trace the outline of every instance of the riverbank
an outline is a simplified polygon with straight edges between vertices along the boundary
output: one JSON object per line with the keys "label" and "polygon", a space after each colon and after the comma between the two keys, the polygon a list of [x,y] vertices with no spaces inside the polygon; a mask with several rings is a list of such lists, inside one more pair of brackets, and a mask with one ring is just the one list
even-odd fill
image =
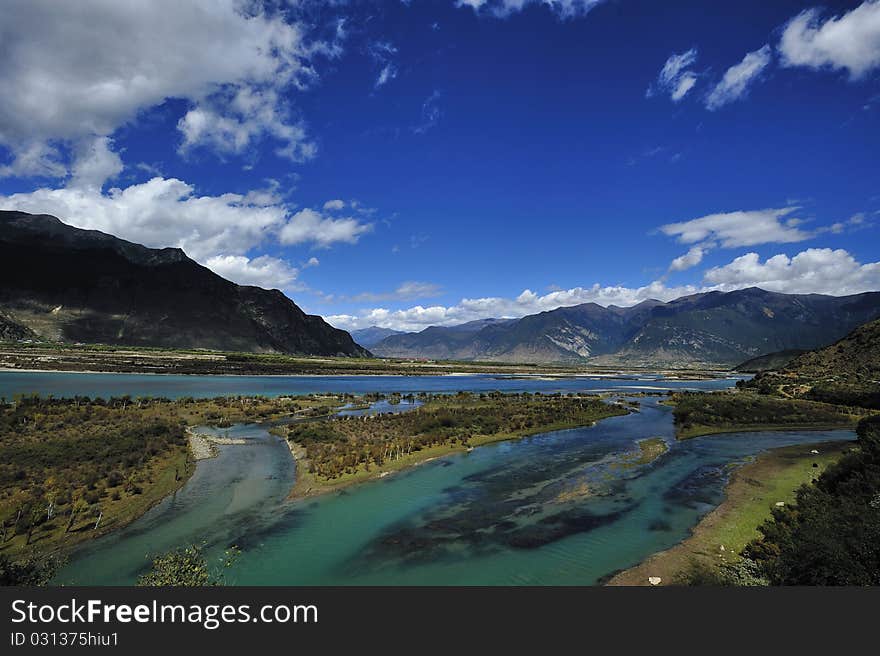
{"label": "riverbank", "polygon": [[130,399],[127,395],[109,399],[90,399],[80,396],[68,399],[23,395],[10,402],[0,403],[0,553],[15,559],[35,558],[66,553],[73,548],[132,523],[165,498],[179,490],[193,473],[196,461],[216,456],[222,444],[243,444],[247,441],[225,436],[198,433],[195,427],[208,425],[227,426],[235,423],[285,420],[293,416],[323,414],[344,405],[343,397],[310,396],[272,399],[245,397],[203,399]]}
{"label": "riverbank", "polygon": [[[354,485],[384,478],[397,472],[424,464],[440,458],[460,453],[466,453],[478,447],[505,441],[518,440],[544,433],[592,426],[603,419],[629,413],[619,405],[604,404],[607,409],[603,416],[596,417],[586,422],[556,422],[523,430],[487,435],[473,435],[465,442],[451,442],[427,447],[414,452],[402,455],[398,458],[384,462],[382,466],[360,467],[355,471],[332,479],[323,478],[310,471],[311,464],[304,446],[295,442],[286,440],[294,460],[295,472],[295,483],[287,499],[294,500],[318,496],[338,491]],[[645,449],[658,451],[652,440],[635,457],[644,457]],[[655,458],[662,453],[658,452],[648,457]]]}
{"label": "riverbank", "polygon": [[195,471],[196,461],[187,455],[171,454],[152,464],[146,475],[152,482],[144,487],[135,495],[121,495],[119,499],[104,503],[98,515],[87,514],[85,509],[75,518],[69,530],[63,530],[63,526],[70,520],[69,513],[64,516],[58,514],[59,530],[40,533],[28,542],[26,533],[14,534],[0,543],[0,553],[6,554],[14,559],[53,556],[62,558],[79,546],[125,527],[134,522],[167,497],[174,494],[186,484]]}
{"label": "riverbank", "polygon": [[869,410],[801,399],[782,398],[740,390],[708,394],[684,392],[674,394],[666,403],[673,406],[677,439],[682,440],[713,434],[759,431],[816,430],[854,429],[859,420],[873,412]]}
{"label": "riverbank", "polygon": [[753,539],[759,536],[757,528],[771,516],[772,509],[779,503],[786,504],[794,500],[796,491],[802,484],[811,482],[828,466],[841,458],[853,446],[851,441],[839,441],[783,447],[767,451],[733,471],[725,490],[725,500],[698,523],[688,538],[671,548],[653,555],[638,565],[614,575],[606,584],[618,586],[668,585],[676,582],[676,577],[695,561],[712,566],[737,561],[739,552]]}
{"label": "riverbank", "polygon": [[246,445],[248,440],[214,436],[196,432],[192,427],[188,427],[187,432],[189,439],[189,444],[192,457],[196,461],[213,458],[219,456],[219,445]]}
{"label": "riverbank", "polygon": [[749,432],[768,432],[801,431],[820,432],[824,431],[854,429],[858,422],[858,418],[854,417],[852,419],[838,423],[829,423],[825,424],[817,423],[791,424],[738,424],[724,427],[714,426],[697,426],[678,432],[676,437],[680,440],[687,440],[710,435]]}

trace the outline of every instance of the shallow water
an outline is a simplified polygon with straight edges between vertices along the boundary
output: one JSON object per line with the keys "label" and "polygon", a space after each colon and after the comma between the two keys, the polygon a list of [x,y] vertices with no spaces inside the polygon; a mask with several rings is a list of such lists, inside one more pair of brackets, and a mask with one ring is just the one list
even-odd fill
{"label": "shallow water", "polygon": [[[854,438],[850,431],[748,433],[719,435],[677,443],[672,437],[671,409],[643,398],[641,412],[607,419],[592,427],[560,431],[478,448],[469,453],[453,455],[324,497],[293,502],[281,501],[292,483],[289,453],[284,443],[255,426],[236,426],[230,436],[252,436],[254,445],[222,447],[220,458],[200,462],[194,477],[181,491],[126,529],[91,543],[74,556],[58,580],[65,583],[130,584],[148,564],[148,555],[193,542],[205,542],[210,558],[218,557],[224,548],[235,543],[243,552],[228,582],[245,585],[408,585],[591,584],[683,539],[701,516],[719,504],[730,467],[770,447]],[[671,449],[651,465],[621,468],[621,456],[637,448],[636,439],[663,436]]]}
{"label": "shallow water", "polygon": [[393,403],[386,399],[371,402],[368,407],[363,408],[353,407],[353,404],[347,404],[336,413],[336,416],[343,417],[357,417],[381,414],[397,414],[407,412],[415,409],[424,404],[420,401],[416,400],[402,400],[396,403]]}
{"label": "shallow water", "polygon": [[[592,427],[555,432],[477,448],[319,498],[290,502],[284,500],[293,483],[292,457],[284,442],[257,425],[238,425],[217,433],[248,439],[249,444],[220,446],[220,457],[199,462],[195,474],[182,489],[126,528],[83,546],[57,578],[62,583],[129,584],[148,567],[151,555],[192,543],[203,544],[212,561],[233,543],[243,550],[237,565],[228,572],[229,583],[265,585],[548,584],[591,584],[683,539],[704,514],[719,504],[730,468],[771,447],[855,438],[850,431],[741,433],[706,437],[684,442],[674,441],[671,409],[652,398],[640,398],[641,412],[605,420]],[[54,395],[204,397],[226,395],[395,392],[514,391],[566,392],[612,390],[621,394],[658,389],[724,389],[736,380],[671,381],[647,375],[631,378],[574,377],[561,379],[515,378],[486,375],[413,377],[393,376],[261,377],[0,372],[0,398],[34,392]],[[669,451],[653,463],[639,467],[621,466],[639,439],[660,436],[669,443]],[[372,411],[400,411],[408,406],[385,407],[382,400]]]}
{"label": "shallow water", "polygon": [[262,426],[238,425],[229,428],[215,429],[200,427],[199,432],[248,440],[248,445],[219,445],[219,457],[199,461],[193,475],[180,490],[165,499],[132,524],[91,543],[81,555],[75,556],[59,577],[60,581],[85,583],[132,583],[149,562],[148,557],[182,545],[203,544],[210,546],[233,544],[245,525],[256,531],[277,521],[281,507],[293,484],[294,476],[293,460],[287,445],[280,439],[268,434]]}

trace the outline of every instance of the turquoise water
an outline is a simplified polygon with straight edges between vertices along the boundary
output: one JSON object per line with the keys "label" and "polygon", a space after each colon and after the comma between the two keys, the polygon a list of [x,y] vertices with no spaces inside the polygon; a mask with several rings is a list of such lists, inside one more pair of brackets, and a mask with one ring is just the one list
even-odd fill
{"label": "turquoise water", "polygon": [[[292,458],[285,444],[258,425],[240,425],[217,432],[247,439],[249,444],[220,446],[220,457],[199,462],[195,473],[183,488],[128,527],[86,545],[73,555],[57,582],[71,584],[130,584],[149,564],[150,556],[189,543],[202,543],[212,561],[233,543],[243,550],[237,565],[228,572],[230,583],[245,585],[508,585],[589,585],[685,538],[700,518],[720,502],[730,468],[771,447],[855,438],[851,431],[742,433],[706,437],[682,442],[674,441],[671,409],[649,397],[640,399],[640,412],[601,421],[592,427],[560,431],[477,448],[316,499],[285,501],[293,482]],[[679,382],[647,377],[641,380],[571,378],[562,380],[498,379],[490,376],[408,377],[210,377],[31,374],[0,374],[0,396],[26,391],[56,394],[202,396],[225,394],[287,394],[323,391],[344,392],[441,391],[501,389],[507,391],[579,391],[613,389],[622,395],[645,388],[717,389],[732,386],[733,380]],[[618,465],[639,439],[660,436],[668,442],[670,450],[650,465],[625,469]]]}
{"label": "turquoise water", "polygon": [[616,378],[576,377],[555,379],[517,378],[488,375],[420,376],[205,376],[126,374],[98,374],[0,371],[0,398],[12,399],[14,395],[35,393],[65,397],[77,395],[104,398],[123,395],[177,398],[187,396],[202,398],[233,395],[263,395],[268,396],[299,395],[324,392],[360,394],[371,392],[453,392],[458,390],[519,392],[594,391],[625,388],[637,391],[648,388],[681,389],[721,389],[731,386],[733,379],[720,379],[708,381],[668,381],[660,377],[646,376],[623,379]]}
{"label": "turquoise water", "polygon": [[[237,426],[233,434],[254,435],[258,445],[224,447],[220,458],[200,463],[195,478],[175,496],[126,529],[91,544],[73,558],[59,580],[66,583],[130,584],[147,565],[149,555],[191,542],[204,542],[212,559],[233,543],[244,551],[229,580],[240,585],[560,585],[591,584],[683,539],[701,516],[719,504],[730,467],[770,447],[853,438],[848,431],[743,433],[715,436],[682,442],[672,441],[670,409],[648,401],[638,414],[608,419],[593,427],[561,431],[478,448],[471,452],[438,459],[415,468],[317,499],[287,502],[282,499],[290,484],[290,457],[285,445],[253,426]],[[670,451],[650,465],[629,469],[614,467],[621,455],[636,448],[635,440],[659,435],[669,440]],[[560,494],[579,490],[585,482],[593,494],[560,501]]]}

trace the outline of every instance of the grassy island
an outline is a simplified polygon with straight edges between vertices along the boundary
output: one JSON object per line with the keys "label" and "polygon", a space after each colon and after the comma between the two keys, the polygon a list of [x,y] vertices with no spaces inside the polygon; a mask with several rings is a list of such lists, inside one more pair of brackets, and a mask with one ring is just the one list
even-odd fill
{"label": "grassy island", "polygon": [[310,496],[383,475],[433,458],[497,441],[520,438],[538,433],[587,425],[607,417],[626,414],[628,410],[590,395],[490,394],[459,393],[455,395],[421,396],[424,404],[411,412],[360,417],[333,418],[327,421],[292,425],[283,431],[297,459],[297,483],[292,496]]}
{"label": "grassy island", "polygon": [[669,446],[663,438],[657,437],[638,440],[638,450],[626,453],[618,463],[615,463],[616,467],[622,469],[629,469],[649,464],[653,462],[669,450]]}
{"label": "grassy island", "polygon": [[709,434],[765,430],[817,430],[854,428],[858,421],[870,412],[865,409],[797,399],[788,399],[742,391],[733,392],[697,393],[689,392],[674,394],[669,401],[674,407],[675,426],[678,439],[687,439]]}

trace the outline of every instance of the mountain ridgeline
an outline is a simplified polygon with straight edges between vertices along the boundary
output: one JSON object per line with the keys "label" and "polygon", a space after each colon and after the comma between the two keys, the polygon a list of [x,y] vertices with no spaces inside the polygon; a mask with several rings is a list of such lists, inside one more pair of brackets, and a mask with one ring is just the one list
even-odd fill
{"label": "mountain ridgeline", "polygon": [[0,210],[0,339],[39,339],[52,341],[177,348],[203,348],[233,351],[342,356],[368,356],[368,351],[354,342],[347,332],[331,327],[320,317],[306,314],[280,291],[238,285],[221,277],[187,257],[182,250],[173,248],[152,249],[99,232],[74,228],[50,216]]}
{"label": "mountain ridgeline", "polygon": [[789,398],[798,398],[842,405],[857,406],[880,410],[880,320],[875,320],[859,327],[843,338],[827,347],[804,353],[792,359],[780,369],[758,373],[753,379],[742,383],[740,387]]}
{"label": "mountain ridgeline", "polygon": [[357,343],[366,348],[369,348],[390,336],[399,334],[403,334],[404,331],[400,331],[392,329],[373,326],[372,327],[350,331],[351,336]]}
{"label": "mountain ridgeline", "polygon": [[537,363],[586,363],[614,366],[684,366],[717,365],[727,367],[772,352],[816,349],[838,340],[858,326],[880,316],[880,291],[841,297],[821,295],[789,295],[752,288],[729,292],[709,292],[684,297],[665,303],[652,299],[628,308],[589,303],[571,307],[564,307],[514,320],[497,321],[465,331],[460,327],[430,327],[420,332],[389,336],[371,347],[372,352],[379,356]]}

